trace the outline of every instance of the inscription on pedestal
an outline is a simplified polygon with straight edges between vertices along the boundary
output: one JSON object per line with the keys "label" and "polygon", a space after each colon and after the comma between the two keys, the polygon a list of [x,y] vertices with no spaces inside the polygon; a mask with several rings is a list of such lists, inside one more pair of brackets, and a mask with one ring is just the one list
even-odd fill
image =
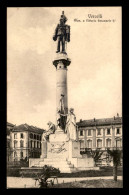
{"label": "inscription on pedestal", "polygon": [[56,154],[60,153],[63,153],[67,151],[67,149],[65,147],[65,143],[61,143],[63,144],[51,144],[51,146],[49,150],[49,152],[54,153],[58,153]]}
{"label": "inscription on pedestal", "polygon": [[68,156],[68,143],[66,142],[51,142],[50,144],[50,142],[47,144],[48,150],[47,154],[48,158],[55,159],[55,158],[58,159],[58,158],[61,159],[66,159]]}

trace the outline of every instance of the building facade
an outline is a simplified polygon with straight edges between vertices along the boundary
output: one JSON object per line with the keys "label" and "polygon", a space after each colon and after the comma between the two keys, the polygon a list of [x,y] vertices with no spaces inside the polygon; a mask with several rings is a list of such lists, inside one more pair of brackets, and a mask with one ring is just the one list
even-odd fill
{"label": "building facade", "polygon": [[119,117],[118,113],[117,116],[112,118],[95,119],[91,120],[79,120],[81,121],[77,123],[78,129],[78,136],[80,143],[80,151],[83,152],[93,151],[97,149],[103,152],[102,159],[107,159],[108,154],[106,152],[109,147],[110,150],[117,149],[122,150],[122,117]]}
{"label": "building facade", "polygon": [[7,122],[6,136],[6,150],[7,154],[6,152],[7,156],[6,154],[7,158],[7,163],[11,161],[11,152],[12,152],[11,148],[11,144],[10,133],[14,126],[14,124]]}
{"label": "building facade", "polygon": [[45,130],[32,126],[31,126],[27,124],[21,124],[23,125],[15,126],[13,129],[10,134],[11,143],[12,155],[11,157],[12,161],[28,160],[28,158],[39,158],[41,154],[41,138],[44,131]]}

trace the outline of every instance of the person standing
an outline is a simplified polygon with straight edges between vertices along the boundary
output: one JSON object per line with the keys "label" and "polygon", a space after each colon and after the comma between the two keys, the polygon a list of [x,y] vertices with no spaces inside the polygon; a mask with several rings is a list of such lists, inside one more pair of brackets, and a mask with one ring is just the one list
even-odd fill
{"label": "person standing", "polygon": [[76,121],[76,117],[74,113],[74,109],[72,108],[70,108],[69,113],[67,117],[66,126],[65,132],[67,132],[67,134],[70,140],[78,141],[77,140],[77,128]]}

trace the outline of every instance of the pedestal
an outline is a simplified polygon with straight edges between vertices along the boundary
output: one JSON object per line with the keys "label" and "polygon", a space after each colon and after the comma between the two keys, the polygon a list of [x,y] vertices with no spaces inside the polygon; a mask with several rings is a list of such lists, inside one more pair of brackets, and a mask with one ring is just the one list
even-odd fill
{"label": "pedestal", "polygon": [[81,157],[80,152],[80,142],[78,141],[74,141],[70,140],[69,143],[69,159],[74,158],[80,158]]}
{"label": "pedestal", "polygon": [[65,142],[69,140],[69,137],[68,139],[67,134],[65,134],[63,130],[59,129],[57,130],[56,130],[55,134],[51,134],[49,137],[49,141],[50,143],[57,142]]}
{"label": "pedestal", "polygon": [[41,144],[41,154],[40,158],[43,158],[41,159],[46,158],[47,158],[47,141],[42,141]]}
{"label": "pedestal", "polygon": [[60,130],[54,133],[56,134],[51,134],[49,137],[49,142],[43,141],[42,144],[42,153],[40,159],[29,159],[29,167],[35,166],[38,167],[42,167],[45,165],[54,166],[52,167],[58,168],[63,173],[68,173],[75,172],[79,170],[83,170],[94,169],[94,162],[93,158],[89,158],[86,154],[86,158],[81,155],[80,154],[80,141],[68,140],[67,134]]}
{"label": "pedestal", "polygon": [[56,134],[51,134],[49,137],[49,142],[47,144],[47,150],[48,148],[47,154],[47,158],[52,158],[52,159],[56,158],[60,159],[64,159],[68,158],[68,139],[67,134],[64,133],[63,130],[59,129],[54,133]]}

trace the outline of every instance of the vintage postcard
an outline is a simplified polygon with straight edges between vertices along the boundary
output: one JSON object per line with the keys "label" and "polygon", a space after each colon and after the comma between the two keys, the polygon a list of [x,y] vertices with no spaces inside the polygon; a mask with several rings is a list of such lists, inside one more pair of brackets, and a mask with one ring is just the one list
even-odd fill
{"label": "vintage postcard", "polygon": [[7,7],[7,188],[123,188],[123,179],[122,130],[122,23],[122,7],[108,7]]}

